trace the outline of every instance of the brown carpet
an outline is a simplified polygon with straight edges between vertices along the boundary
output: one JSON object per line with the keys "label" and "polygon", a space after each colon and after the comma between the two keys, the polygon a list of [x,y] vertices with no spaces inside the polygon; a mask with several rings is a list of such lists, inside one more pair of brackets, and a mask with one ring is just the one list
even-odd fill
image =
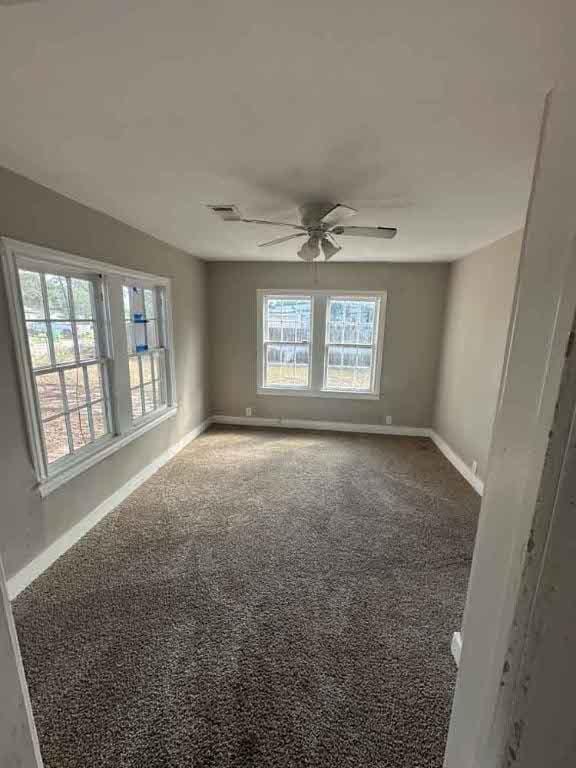
{"label": "brown carpet", "polygon": [[427,439],[326,433],[218,428],[193,442],[68,552],[16,600],[14,608],[46,768],[190,768],[252,766],[335,768],[433,768],[441,766],[456,670],[449,651],[450,634],[460,625],[480,499]]}

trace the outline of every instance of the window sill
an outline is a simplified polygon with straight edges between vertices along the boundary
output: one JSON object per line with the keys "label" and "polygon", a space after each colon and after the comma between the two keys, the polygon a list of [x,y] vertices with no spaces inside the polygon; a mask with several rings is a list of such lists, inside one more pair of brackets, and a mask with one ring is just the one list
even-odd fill
{"label": "window sill", "polygon": [[301,389],[278,388],[266,387],[257,387],[257,396],[269,396],[267,395],[290,397],[294,396],[301,397],[345,399],[376,400],[380,400],[380,394],[374,393],[349,392],[341,391]]}
{"label": "window sill", "polygon": [[37,489],[41,497],[44,498],[64,484],[122,448],[163,422],[175,416],[178,409],[176,405],[164,410],[155,417],[136,425],[133,429],[122,435],[113,436],[108,439],[104,438],[98,450],[78,457],[77,461],[68,465],[56,474],[38,484]]}

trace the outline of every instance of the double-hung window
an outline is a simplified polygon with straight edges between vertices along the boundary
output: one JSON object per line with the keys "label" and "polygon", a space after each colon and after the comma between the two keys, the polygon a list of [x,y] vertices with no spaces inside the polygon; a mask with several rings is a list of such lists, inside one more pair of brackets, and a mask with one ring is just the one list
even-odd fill
{"label": "double-hung window", "polygon": [[308,296],[294,296],[286,297],[270,295],[265,297],[263,306],[264,320],[263,357],[266,387],[297,388],[308,387],[310,383],[310,357],[312,318],[312,299]]}
{"label": "double-hung window", "polygon": [[123,303],[129,364],[132,420],[136,422],[147,415],[163,408],[166,404],[166,348],[163,337],[163,329],[160,319],[162,315],[162,291],[156,286],[147,287],[126,283],[123,287]]}
{"label": "double-hung window", "polygon": [[174,353],[171,335],[169,280],[3,238],[2,255],[32,454],[40,491],[44,495],[174,413],[176,409]]}
{"label": "double-hung window", "polygon": [[305,292],[283,292],[260,290],[258,294],[258,394],[287,394],[329,397],[375,398],[379,397],[386,297],[385,293],[352,293],[319,291]]}

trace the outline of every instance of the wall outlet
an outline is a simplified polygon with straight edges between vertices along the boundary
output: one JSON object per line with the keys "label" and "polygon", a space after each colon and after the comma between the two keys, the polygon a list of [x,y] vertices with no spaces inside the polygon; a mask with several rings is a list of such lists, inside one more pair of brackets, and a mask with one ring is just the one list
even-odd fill
{"label": "wall outlet", "polygon": [[386,421],[386,425],[391,425],[392,423],[392,417],[389,415],[387,415],[385,421]]}
{"label": "wall outlet", "polygon": [[253,416],[253,408],[251,407],[246,407],[245,410],[245,414],[248,418],[249,417]]}
{"label": "wall outlet", "polygon": [[474,475],[478,474],[477,473],[477,470],[478,464],[476,460],[475,459],[472,463],[471,468]]}

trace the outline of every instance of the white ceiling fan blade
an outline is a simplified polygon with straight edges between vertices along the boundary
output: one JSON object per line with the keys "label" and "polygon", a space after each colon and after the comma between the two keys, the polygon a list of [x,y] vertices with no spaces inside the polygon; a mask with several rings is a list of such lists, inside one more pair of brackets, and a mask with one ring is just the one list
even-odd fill
{"label": "white ceiling fan blade", "polygon": [[331,234],[347,236],[358,236],[382,239],[392,239],[397,233],[397,228],[379,227],[343,226],[336,226],[331,230]]}
{"label": "white ceiling fan blade", "polygon": [[341,204],[336,204],[328,211],[324,215],[321,219],[322,222],[328,225],[336,224],[344,218],[355,215],[359,211],[349,206]]}
{"label": "white ceiling fan blade", "polygon": [[308,234],[305,232],[298,232],[290,235],[279,238],[274,239],[263,243],[260,243],[258,247],[266,247],[280,244],[293,239],[302,237]]}
{"label": "white ceiling fan blade", "polygon": [[251,219],[240,219],[241,222],[248,223],[253,223],[262,224],[270,226],[282,226],[305,231],[306,228],[300,225],[297,225],[284,222],[278,222],[265,220]]}

